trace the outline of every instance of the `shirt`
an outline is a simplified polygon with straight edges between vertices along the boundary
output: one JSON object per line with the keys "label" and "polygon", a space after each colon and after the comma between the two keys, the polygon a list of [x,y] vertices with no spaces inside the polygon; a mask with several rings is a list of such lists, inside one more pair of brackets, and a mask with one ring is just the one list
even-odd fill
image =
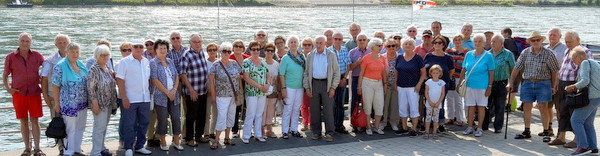
{"label": "shirt", "polygon": [[[228,57],[231,59],[235,61],[236,61],[240,68],[242,67],[243,61],[244,60],[247,58],[251,57],[250,56],[245,54],[242,54],[242,59],[243,57],[242,61],[239,61],[239,63],[236,59],[234,54],[232,54]],[[242,75],[243,75],[243,71],[242,73],[241,70],[239,74]]]}
{"label": "shirt", "polygon": [[472,38],[468,38],[470,39],[465,40],[462,44],[463,47],[468,49],[473,50],[475,49],[474,44],[472,40]]}
{"label": "shirt", "polygon": [[512,52],[507,49],[503,48],[498,55],[494,55],[492,50],[488,51],[494,58],[495,65],[494,76],[494,81],[508,80],[510,77],[511,72],[510,68],[514,68],[515,64],[515,60]]}
{"label": "shirt", "polygon": [[327,57],[327,51],[325,50],[321,53],[320,53],[315,50],[313,50],[312,53],[314,53],[313,58],[314,59],[313,63],[313,67],[320,67],[318,68],[313,68],[312,74],[314,79],[326,79],[327,77],[327,68],[323,68],[328,66]]}
{"label": "shirt", "polygon": [[77,64],[79,68],[79,73],[75,73],[67,59],[64,59],[58,63],[53,70],[53,76],[51,82],[55,85],[60,87],[59,95],[60,109],[60,113],[65,116],[74,117],[78,116],[78,112],[88,108],[88,93],[87,87],[88,71],[85,67],[81,61],[77,60]]}
{"label": "shirt", "polygon": [[[262,58],[260,58],[260,65],[258,66],[255,65],[250,58],[246,59],[245,59],[242,66],[242,70],[245,74],[249,74],[250,78],[251,79],[260,85],[262,85],[266,84],[267,73],[269,72],[268,69],[266,61]],[[267,94],[263,92],[260,89],[253,86],[246,82],[245,86],[246,96],[264,96]]]}
{"label": "shirt", "polygon": [[386,82],[388,86],[392,86],[396,80],[395,73],[397,73],[397,70],[395,68],[396,62],[396,58],[390,58],[386,55],[383,56],[386,57],[387,62],[387,82]]}
{"label": "shirt", "polygon": [[40,79],[39,70],[44,61],[44,57],[38,52],[30,49],[27,60],[19,54],[19,49],[18,49],[6,55],[4,66],[4,75],[12,75],[12,82],[10,82],[11,88],[18,90],[21,95],[30,96],[39,96],[41,92],[40,83]]}
{"label": "shirt", "polygon": [[116,67],[116,78],[124,80],[125,94],[128,99],[130,103],[150,102],[149,80],[151,74],[148,59],[142,57],[142,59],[138,60],[133,57],[133,55],[129,55],[121,60],[119,64]]}
{"label": "shirt", "polygon": [[523,71],[523,79],[536,79],[547,80],[551,79],[551,74],[559,71],[559,65],[557,60],[551,50],[543,47],[539,54],[534,54],[532,51],[533,47],[528,47],[522,52],[516,63],[515,68]]}
{"label": "shirt", "polygon": [[[48,58],[43,62],[42,67],[41,76],[43,77],[47,77],[50,81],[51,79],[53,74],[53,70],[56,64],[64,58],[65,57],[61,57],[59,52],[58,52],[53,55],[53,56]],[[51,98],[53,94],[53,86],[52,88],[49,84],[48,86],[48,94]]]}
{"label": "shirt", "polygon": [[353,49],[357,47],[357,44],[355,40],[351,40],[345,43],[345,47],[348,49]]}
{"label": "shirt", "polygon": [[333,52],[337,54],[338,63],[340,70],[340,72],[342,75],[346,73],[348,65],[352,64],[351,63],[349,55],[349,52],[347,48],[343,46],[340,46],[340,50],[339,51],[334,48],[334,46],[330,46],[329,49]]}
{"label": "shirt", "polygon": [[[94,58],[90,58],[86,63],[86,65],[85,65],[88,70],[91,69],[92,66],[96,64],[96,59]],[[106,65],[109,69],[110,71],[114,71],[113,67],[114,67],[111,60],[113,59],[111,58],[107,61]]]}
{"label": "shirt", "polygon": [[415,56],[411,59],[407,61],[405,59],[403,55],[398,55],[396,62],[395,69],[396,69],[398,73],[397,80],[397,86],[400,87],[416,87],[420,79],[421,74],[421,70],[424,66],[423,60],[420,56],[415,54]]}
{"label": "shirt", "polygon": [[[569,49],[565,49],[563,55],[568,57],[565,56],[563,61],[562,59],[562,64],[559,71],[558,75],[558,79],[562,81],[575,81],[577,76],[578,67],[572,60],[569,56],[570,55],[570,51]],[[587,58],[593,58],[591,50],[587,48],[582,46],[587,55]]]}
{"label": "shirt", "polygon": [[[279,75],[283,75],[285,78],[285,83],[287,88],[296,89],[302,89],[303,87],[302,85],[304,68],[299,64],[294,61],[287,55],[285,55],[282,59],[281,63],[280,61]],[[300,55],[297,56],[302,56],[299,52]]]}
{"label": "shirt", "polygon": [[568,49],[566,45],[560,42],[559,42],[551,48],[550,44],[545,45],[544,47],[550,49],[554,53],[556,57],[560,64],[561,63],[562,63],[565,57],[564,56],[570,57],[567,55],[565,55],[565,50],[567,50]]}
{"label": "shirt", "polygon": [[[359,58],[361,58],[366,55],[370,53],[371,51],[368,49],[364,50],[366,51],[359,50],[361,49],[357,47],[353,49],[349,52],[351,62],[353,63],[357,62]],[[360,66],[356,66],[352,71],[352,76],[354,77],[358,77],[360,73]]]}
{"label": "shirt", "polygon": [[417,46],[414,50],[415,53],[421,56],[421,58],[425,59],[426,55],[433,52],[435,49],[434,50],[433,46],[429,49],[427,49],[423,48],[423,47],[422,43],[421,45]]}
{"label": "shirt", "polygon": [[[184,52],[181,58],[180,67],[181,69],[180,74],[186,74],[189,82],[193,89],[200,95],[206,94],[207,90],[207,86],[206,86],[208,79],[208,67],[206,58],[205,53],[201,50],[202,51],[197,51],[191,48]],[[187,95],[191,94],[187,87],[183,87],[183,92]]]}
{"label": "shirt", "polygon": [[[475,56],[474,54],[475,50],[471,50],[466,54],[462,65],[466,71],[465,74],[465,78],[467,82],[466,86],[475,89],[487,89],[489,84],[491,84],[489,81],[489,71],[495,70],[495,65],[493,56],[489,52],[483,51],[481,55]],[[475,67],[475,65],[480,58],[482,59]]]}
{"label": "shirt", "polygon": [[181,46],[181,48],[176,51],[174,48],[171,48],[168,52],[166,57],[172,59],[174,63],[177,68],[178,72],[181,72],[179,73],[180,75],[182,71],[181,67],[181,63],[180,63],[183,53],[189,49],[188,47]]}
{"label": "shirt", "polygon": [[[436,82],[432,79],[428,79],[425,83],[425,84],[428,88],[428,90],[429,100],[433,101],[434,102],[438,102],[438,101],[440,98],[443,90],[442,89],[446,84],[444,80],[438,79],[438,81]],[[426,104],[425,106],[428,108],[431,107],[429,102],[427,99],[426,102],[425,100]],[[438,108],[441,108],[441,104],[440,107]]]}
{"label": "shirt", "polygon": [[[229,83],[229,79],[228,74],[231,78],[231,80],[236,91],[240,89],[240,88],[238,80],[241,76],[242,75],[236,74],[242,71],[241,67],[238,65],[236,61],[232,60],[230,60],[230,64],[228,65],[224,65],[222,66],[219,62],[221,61],[216,61],[211,67],[210,71],[212,76],[213,74],[214,76],[214,83],[217,97],[234,97],[234,93],[232,89],[233,89],[230,82]],[[223,68],[225,66],[226,70]]]}
{"label": "shirt", "polygon": [[589,89],[589,98],[592,99],[600,98],[600,79],[597,78],[600,77],[600,64],[596,61],[592,59],[587,59],[589,60],[585,60],[581,63],[581,67],[578,74],[578,82],[574,85],[576,85],[576,88],[581,88],[588,87]]}
{"label": "shirt", "polygon": [[432,66],[436,64],[439,65],[442,69],[442,77],[441,79],[446,82],[450,82],[450,77],[449,72],[454,69],[454,62],[451,56],[447,55],[441,56],[437,56],[432,53],[430,53],[425,57],[424,62],[426,69],[427,75],[429,75],[429,70]]}
{"label": "shirt", "polygon": [[146,51],[143,52],[142,56],[149,60],[151,60],[155,58],[156,56],[156,54],[153,58],[150,53],[150,52],[146,50]]}
{"label": "shirt", "polygon": [[98,103],[100,110],[105,110],[110,109],[117,108],[116,97],[116,92],[115,85],[116,87],[116,82],[112,75],[112,72],[108,72],[103,69],[99,64],[94,64],[90,69],[88,76],[87,85],[88,97],[90,101],[94,100],[98,100]]}
{"label": "shirt", "polygon": [[[170,58],[166,58],[167,67],[166,68],[158,58],[153,58],[155,59],[150,60],[149,64],[150,68],[150,75],[151,81],[155,79],[159,81],[167,90],[171,90],[174,86],[174,80],[178,77],[176,68],[174,63]],[[154,96],[153,95],[154,104],[157,106],[167,107],[169,100],[167,95],[156,87],[154,86],[151,90]],[[175,98],[172,105],[179,105],[179,98]],[[176,93],[175,97],[179,97],[178,93]],[[168,82],[171,81],[171,83]]]}
{"label": "shirt", "polygon": [[363,77],[376,80],[381,80],[383,79],[382,75],[383,69],[384,71],[387,66],[387,59],[379,53],[379,59],[376,59],[371,56],[371,54],[363,56],[363,60],[361,64],[361,69],[363,69],[364,73]]}
{"label": "shirt", "polygon": [[463,49],[464,51],[460,53],[455,50],[457,49],[451,48],[450,48],[446,50],[447,55],[451,56],[454,62],[454,68],[455,70],[454,75],[451,75],[455,78],[459,78],[462,71],[463,70],[462,63],[464,59],[465,54],[470,50],[468,49]]}

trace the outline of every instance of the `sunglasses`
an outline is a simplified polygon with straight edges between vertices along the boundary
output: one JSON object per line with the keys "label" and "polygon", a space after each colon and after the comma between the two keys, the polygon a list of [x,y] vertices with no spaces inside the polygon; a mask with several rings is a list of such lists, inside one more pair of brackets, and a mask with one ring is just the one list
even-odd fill
{"label": "sunglasses", "polygon": [[236,45],[232,47],[236,48],[244,48],[244,46]]}
{"label": "sunglasses", "polygon": [[250,51],[260,51],[260,48],[251,48]]}
{"label": "sunglasses", "polygon": [[207,49],[208,52],[216,52],[218,50],[216,49]]}
{"label": "sunglasses", "polygon": [[343,41],[343,38],[334,38],[335,41]]}
{"label": "sunglasses", "polygon": [[264,34],[257,34],[257,36],[263,37],[267,35]]}
{"label": "sunglasses", "polygon": [[304,47],[311,46],[313,45],[311,44],[302,44]]}
{"label": "sunglasses", "polygon": [[142,49],[145,47],[142,45],[134,45],[133,48],[136,49]]}
{"label": "sunglasses", "polygon": [[284,44],[284,42],[276,42],[275,44],[277,45],[282,44]]}
{"label": "sunglasses", "polygon": [[132,52],[132,49],[122,49],[121,52]]}
{"label": "sunglasses", "polygon": [[274,52],[275,50],[270,49],[266,49],[265,52]]}
{"label": "sunglasses", "polygon": [[366,41],[368,40],[366,39],[358,39],[359,42]]}
{"label": "sunglasses", "polygon": [[431,36],[430,36],[426,35],[428,36],[423,36],[423,38],[431,38]]}
{"label": "sunglasses", "polygon": [[171,40],[180,40],[182,38],[180,37],[172,37]]}
{"label": "sunglasses", "polygon": [[414,33],[418,31],[415,30],[409,30],[408,32]]}
{"label": "sunglasses", "polygon": [[529,41],[534,42],[538,42],[542,40],[540,39],[532,39]]}
{"label": "sunglasses", "polygon": [[401,37],[395,37],[392,39],[397,40],[401,40],[403,38]]}
{"label": "sunglasses", "polygon": [[390,48],[394,48],[398,45],[393,44],[392,45],[388,45],[385,47]]}
{"label": "sunglasses", "polygon": [[155,44],[153,43],[146,43],[145,46],[153,46]]}
{"label": "sunglasses", "polygon": [[432,43],[434,44],[441,44],[442,46],[443,42],[439,41],[435,42]]}
{"label": "sunglasses", "polygon": [[221,53],[231,53],[231,50],[222,50]]}

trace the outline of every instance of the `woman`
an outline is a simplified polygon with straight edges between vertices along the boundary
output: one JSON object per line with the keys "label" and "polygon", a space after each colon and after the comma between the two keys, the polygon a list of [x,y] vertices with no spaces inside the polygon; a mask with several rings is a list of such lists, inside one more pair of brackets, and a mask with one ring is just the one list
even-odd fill
{"label": "woman", "polygon": [[276,36],[274,40],[274,44],[276,48],[276,55],[278,59],[276,60],[279,62],[281,62],[282,58],[287,54],[286,45],[286,39],[282,36]]}
{"label": "woman", "polygon": [[[302,85],[304,68],[305,68],[305,55],[297,51],[298,47],[298,36],[292,36],[288,38],[288,44],[289,50],[286,55],[282,59],[280,65],[279,71],[279,75],[281,86],[281,93],[283,98],[285,98],[283,110],[282,121],[282,136],[284,139],[288,139],[290,135],[302,138],[303,136],[298,131],[298,120],[300,112],[300,107],[303,103],[304,90]],[[305,118],[303,116],[303,121]]]}
{"label": "woman", "polygon": [[[566,92],[573,92],[584,87],[588,87],[590,101],[588,105],[584,107],[574,109],[570,121],[577,140],[577,150],[570,155],[582,155],[588,153],[598,153],[597,140],[594,122],[594,117],[595,119],[597,109],[600,104],[600,80],[596,78],[600,77],[600,64],[596,61],[592,59],[588,59],[585,50],[579,46],[570,51],[571,57],[574,63],[579,66],[577,81],[578,82],[565,88]],[[593,80],[592,77],[596,77]]]}
{"label": "woman", "polygon": [[[235,96],[235,91],[239,91],[242,84],[241,77],[239,74],[242,70],[237,62],[227,57],[221,57],[221,59],[213,64],[210,68],[209,85],[209,89],[211,97],[211,101],[216,103],[217,110],[215,132],[216,130],[215,140],[211,146],[212,150],[218,148],[221,134],[225,131],[224,145],[236,145],[230,137],[230,132],[235,123],[236,107],[234,96]],[[222,43],[219,50],[222,56],[230,55],[233,46],[229,43]]]}
{"label": "woman", "polygon": [[[422,58],[414,52],[415,46],[415,41],[411,38],[405,38],[401,40],[402,48],[405,52],[403,55],[398,55],[396,62],[395,69],[397,70],[396,77],[397,81],[396,81],[398,93],[398,98],[399,112],[402,122],[402,129],[394,133],[399,134],[407,133],[412,137],[417,136],[417,127],[419,120],[419,91],[425,80],[426,72]],[[408,130],[407,121],[409,114],[412,121],[412,126],[410,130]]]}
{"label": "woman", "polygon": [[273,56],[275,56],[275,49],[276,49],[275,45],[271,43],[267,43],[265,46],[265,58],[268,68],[270,79],[267,79],[268,83],[274,85],[272,94],[267,96],[267,102],[264,110],[262,123],[263,125],[262,130],[263,134],[267,137],[275,138],[277,137],[273,131],[272,126],[273,120],[275,116],[275,106],[278,100],[279,96],[278,92],[279,88],[278,82],[279,64],[276,60],[273,59]]}
{"label": "woman", "polygon": [[157,132],[160,136],[160,149],[164,151],[168,151],[169,147],[166,142],[165,137],[167,133],[167,127],[168,123],[167,118],[171,119],[173,138],[171,146],[178,150],[183,150],[181,143],[181,122],[180,118],[181,114],[179,95],[177,89],[180,82],[178,76],[178,72],[174,63],[172,60],[166,57],[168,51],[169,43],[165,40],[158,39],[154,44],[154,48],[157,53],[156,57],[150,61],[150,65],[151,73],[150,78],[153,85],[154,101],[155,106],[154,108],[157,114],[158,125]]}
{"label": "woman", "polygon": [[[382,135],[384,134],[383,130],[379,128],[382,114],[383,116],[384,91],[387,87],[387,66],[387,62],[385,57],[380,54],[381,49],[383,44],[382,40],[378,38],[374,38],[367,44],[367,48],[371,50],[370,54],[364,56],[362,59],[358,85],[358,91],[359,95],[363,95],[363,108],[366,114],[367,118],[367,125],[366,134],[372,135],[374,129],[378,134]],[[373,110],[375,113],[373,127],[371,125],[371,113]]]}
{"label": "woman", "polygon": [[386,82],[388,87],[383,89],[387,90],[384,96],[385,100],[384,99],[383,118],[379,128],[382,129],[386,126],[388,121],[393,130],[395,131],[399,130],[398,126],[399,120],[398,99],[398,95],[396,85],[396,79],[395,75],[397,71],[396,71],[394,67],[396,63],[397,53],[398,49],[400,49],[400,43],[393,38],[389,38],[384,45],[387,52],[384,56],[387,58],[387,80]]}
{"label": "woman", "polygon": [[444,124],[449,125],[455,124],[458,126],[463,126],[464,118],[464,109],[462,97],[461,98],[455,88],[459,85],[459,82],[455,80],[460,78],[460,74],[462,70],[462,63],[464,59],[465,54],[470,50],[462,46],[464,38],[462,34],[458,33],[453,38],[452,43],[456,46],[446,50],[447,54],[451,56],[454,62],[454,74],[450,76],[452,81],[449,82],[454,82],[454,84],[448,84],[451,85],[455,85],[454,89],[448,87],[449,92],[447,92],[446,102],[447,104],[448,118],[449,120]]}
{"label": "woman", "polygon": [[105,140],[107,126],[109,121],[112,110],[117,108],[116,101],[116,82],[109,67],[106,65],[110,58],[110,51],[108,47],[104,45],[99,45],[94,50],[94,58],[98,61],[90,69],[87,84],[87,90],[89,94],[88,98],[91,103],[91,109],[94,116],[94,121],[92,139],[92,150],[90,154],[94,156],[103,155],[110,153],[104,144]]}
{"label": "woman", "polygon": [[[245,46],[243,42],[241,40],[237,40],[233,42],[233,54],[230,55],[229,58],[237,62],[237,63],[240,68],[243,66],[241,66],[244,60],[250,57],[249,55],[244,54],[245,50]],[[242,109],[240,106],[236,106],[235,120],[234,125],[231,130],[232,130],[233,136],[234,138],[238,137],[238,133],[239,127],[238,122],[240,113]],[[240,71],[239,75],[242,76],[243,72]],[[244,86],[244,85],[241,86],[242,91]],[[241,82],[244,84],[244,81]]]}
{"label": "woman", "polygon": [[71,155],[78,154],[83,155],[81,152],[81,144],[86,125],[88,102],[87,85],[88,71],[84,64],[78,60],[80,55],[80,45],[71,41],[67,47],[67,57],[56,64],[55,68],[53,70],[52,83],[53,91],[54,102],[61,104],[54,106],[53,111],[60,112],[63,117],[66,127],[67,136],[65,143],[64,155]]}
{"label": "woman", "polygon": [[244,122],[243,133],[242,141],[247,144],[249,143],[249,140],[252,135],[252,130],[254,127],[254,135],[256,139],[260,142],[266,142],[266,141],[262,134],[261,124],[262,120],[262,114],[263,114],[266,101],[266,94],[271,86],[267,81],[270,77],[268,74],[268,66],[265,60],[259,57],[261,48],[260,44],[256,41],[252,41],[249,45],[251,56],[250,58],[244,60],[242,67],[243,75],[246,87],[245,88],[247,106],[246,114]]}
{"label": "woman", "polygon": [[[215,132],[214,132],[216,124],[217,116],[217,112],[216,103],[214,103],[211,99],[207,98],[207,107],[206,114],[207,114],[205,122],[204,136],[208,139],[212,138],[215,136]],[[210,71],[210,67],[217,62],[218,52],[219,47],[215,42],[208,44],[206,48],[206,53],[208,54],[207,61],[207,66]]]}
{"label": "woman", "polygon": [[[450,87],[451,77],[454,73],[454,63],[453,58],[445,53],[448,44],[444,36],[440,35],[434,36],[431,42],[433,46],[434,51],[432,53],[428,53],[425,57],[424,62],[426,68],[426,72],[429,73],[429,69],[436,64],[440,65],[442,68],[442,75],[441,79],[445,82],[445,87],[444,95],[446,95],[447,91]],[[439,112],[439,122],[444,122],[445,112],[444,110],[445,104],[443,100]],[[446,131],[444,127],[440,125],[439,128],[441,132]]]}
{"label": "woman", "polygon": [[491,90],[494,74],[495,66],[492,54],[485,52],[483,47],[485,42],[485,35],[481,34],[476,34],[473,38],[475,49],[470,51],[466,55],[462,65],[465,70],[461,71],[460,79],[459,82],[466,81],[466,86],[465,104],[468,108],[467,118],[468,116],[468,128],[463,133],[463,135],[468,135],[474,133],[473,126],[476,108],[479,113],[477,113],[480,124],[477,124],[477,130],[474,136],[479,137],[483,135],[482,125],[485,114],[485,109],[487,106],[488,100]]}
{"label": "woman", "polygon": [[[302,127],[301,131],[307,131],[311,129],[310,126],[310,101],[308,95],[304,94],[303,96],[301,108],[301,112],[303,128]],[[302,52],[304,56],[308,55],[308,53],[312,52],[314,45],[313,39],[309,38],[311,37],[307,37],[302,40]]]}

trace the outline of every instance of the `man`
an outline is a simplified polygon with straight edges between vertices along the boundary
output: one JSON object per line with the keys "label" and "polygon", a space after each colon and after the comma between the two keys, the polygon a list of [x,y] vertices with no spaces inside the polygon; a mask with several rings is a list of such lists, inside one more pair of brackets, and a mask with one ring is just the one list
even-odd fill
{"label": "man", "polygon": [[430,30],[424,30],[422,34],[422,44],[417,46],[414,50],[415,53],[421,56],[422,59],[425,59],[425,56],[435,50],[433,47],[432,38],[433,38],[432,33]]}
{"label": "man", "polygon": [[325,35],[327,39],[327,42],[326,47],[331,47],[333,45],[334,41],[333,37],[334,31],[331,29],[326,29],[323,33],[324,37]]}
{"label": "man", "polygon": [[[350,58],[351,62],[347,70],[352,72],[351,93],[351,105],[350,103],[351,113],[356,107],[357,101],[361,101],[357,91],[358,85],[358,80],[360,73],[360,65],[362,62],[363,55],[364,56],[372,52],[370,51],[372,50],[367,49],[368,37],[363,33],[360,34],[359,33],[356,40],[358,44],[358,47],[351,49],[349,53]],[[352,128],[356,132],[359,130],[355,127]]]}
{"label": "man", "polygon": [[154,40],[150,39],[149,39],[145,41],[146,51],[144,51],[143,56],[148,59],[150,60],[155,58],[157,54],[155,50],[153,44],[154,46]]}
{"label": "man", "polygon": [[418,32],[416,26],[412,25],[409,25],[406,29],[406,34],[411,38],[415,40],[415,45],[421,45],[423,42],[423,40],[417,38],[416,36]]}
{"label": "man", "polygon": [[[151,110],[150,115],[150,117],[148,129],[146,136],[147,136],[147,143],[149,147],[159,147],[160,145],[160,135],[156,134],[156,128],[158,123],[157,119],[157,115],[155,110]],[[149,39],[145,41],[146,50],[143,53],[143,57],[149,60],[151,60],[155,58],[157,54],[154,49],[154,40],[150,39]],[[150,99],[153,100],[155,99]]]}
{"label": "man", "polygon": [[342,45],[343,41],[343,37],[342,33],[336,32],[333,36],[333,45],[328,49],[336,54],[337,54],[337,60],[340,70],[340,80],[339,84],[336,89],[335,94],[334,100],[335,104],[333,110],[334,108],[334,121],[335,131],[342,134],[348,134],[348,132],[343,124],[345,116],[344,104],[345,100],[347,79],[347,74],[348,74],[347,70],[350,64],[350,59],[348,49]]}
{"label": "man", "polygon": [[[61,60],[66,56],[66,50],[67,46],[70,42],[68,35],[58,34],[55,38],[54,44],[59,51],[44,61],[42,67],[41,80],[41,84],[42,94],[46,103],[48,107],[49,107],[51,111],[55,104],[52,96],[53,91],[51,86],[50,88],[49,78],[51,78],[53,73],[54,66]],[[55,140],[58,146],[61,155],[64,153],[63,148],[62,141]],[[50,111],[51,116],[52,118],[60,116],[60,112]]]}
{"label": "man", "polygon": [[[537,102],[540,109],[541,119],[544,130],[544,134],[548,132],[548,124],[546,114],[547,103],[551,101],[553,95],[556,91],[557,87],[557,73],[560,67],[558,62],[551,50],[542,47],[543,40],[545,40],[545,36],[540,35],[538,31],[533,31],[528,39],[528,41],[532,46],[523,51],[520,58],[517,60],[516,65],[511,74],[510,82],[514,81],[519,73],[519,72],[523,71],[523,78],[524,80],[521,86],[520,100],[523,101],[524,115],[524,125],[525,129],[522,133],[515,136],[515,139],[526,139],[531,137],[530,127],[531,123],[533,102]],[[507,91],[512,91],[512,86],[510,83],[506,85]]]}
{"label": "man", "polygon": [[[567,46],[564,44],[560,42],[560,40],[562,36],[561,32],[559,28],[553,28],[548,31],[548,38],[550,43],[543,47],[550,49],[554,54],[559,62],[560,63],[564,62],[563,61],[563,56],[566,49],[567,51]],[[552,106],[556,109],[558,114],[560,103],[559,105],[559,100],[563,98],[564,97],[559,97],[563,92],[563,90],[557,90],[557,95],[556,93],[553,97],[553,101],[548,104],[547,114],[549,125],[548,136],[553,136],[554,132],[552,128],[553,114]],[[539,135],[544,135],[543,132],[538,134]],[[560,76],[559,79],[560,81]]]}
{"label": "man", "polygon": [[461,34],[466,38],[462,44],[464,48],[469,48],[467,49],[473,50],[475,49],[474,44],[471,38],[472,33],[473,25],[469,23],[464,23],[461,30]]}
{"label": "man", "polygon": [[209,141],[203,137],[206,116],[207,88],[206,83],[208,80],[208,66],[205,53],[202,47],[203,40],[201,36],[197,34],[192,34],[190,37],[190,47],[182,56],[180,64],[181,71],[180,72],[180,76],[184,85],[183,92],[185,96],[186,106],[186,134],[185,136],[186,144],[193,147],[197,146],[196,142],[200,142],[204,143]]}
{"label": "man", "polygon": [[[555,94],[556,99],[557,103],[554,103],[558,109],[557,111],[558,115],[557,117],[558,121],[558,134],[555,140],[548,143],[550,145],[562,145],[568,148],[572,148],[576,147],[575,137],[572,142],[566,143],[566,131],[572,131],[570,120],[572,114],[572,110],[568,108],[564,102],[565,100],[566,93],[564,90],[565,87],[576,83],[577,79],[579,66],[575,64],[569,56],[571,50],[576,47],[580,45],[580,39],[578,33],[574,31],[567,31],[564,38],[567,48],[563,52],[564,59],[563,59],[561,67],[558,74],[558,86],[556,86],[557,94]],[[587,55],[587,58],[593,58],[591,50],[582,46]],[[555,31],[559,33],[561,31]],[[586,139],[585,137],[580,139]]]}
{"label": "man", "polygon": [[346,42],[345,45],[346,48],[349,49],[355,49],[353,48],[357,47],[357,35],[361,33],[361,29],[360,25],[356,23],[352,23],[349,28],[349,33],[351,34],[352,38],[351,40]]}
{"label": "man", "polygon": [[485,33],[484,31],[485,38],[486,36],[486,41],[484,45],[484,50],[488,51],[488,50],[492,49],[492,45],[491,44],[492,38],[494,35],[495,34],[491,31],[486,31]]}
{"label": "man", "polygon": [[[442,27],[442,26],[441,22],[437,21],[435,21],[431,23],[431,28],[430,28],[433,34],[433,36],[442,35],[441,33]],[[444,36],[444,38],[445,38],[447,42],[445,43],[451,43],[451,42],[448,37]]]}
{"label": "man", "polygon": [[[116,79],[124,110],[121,114],[121,118],[123,118],[124,147],[126,150],[126,156],[133,156],[133,149],[137,153],[148,155],[153,153],[143,147],[146,141],[146,132],[148,127],[150,115],[150,99],[149,82],[150,74],[149,61],[142,56],[144,49],[144,42],[137,40],[132,42],[133,49],[132,54],[122,59],[116,69]],[[133,147],[134,141],[136,146]]]}
{"label": "man", "polygon": [[[31,34],[25,32],[20,34],[18,39],[19,47],[18,49],[6,55],[4,66],[3,81],[4,86],[8,93],[12,96],[12,100],[16,115],[16,118],[19,119],[22,138],[22,140],[25,145],[25,150],[23,154],[29,155],[32,151],[30,142],[32,137],[34,141],[34,146],[33,153],[38,154],[43,154],[39,147],[40,135],[40,131],[38,118],[43,116],[41,100],[41,90],[39,86],[40,82],[39,69],[44,61],[43,56],[38,52],[30,48],[31,46],[32,38]],[[8,81],[9,75],[11,76],[11,82]],[[29,136],[33,133],[33,137]],[[29,128],[31,123],[31,130]]]}
{"label": "man", "polygon": [[[397,47],[398,51],[397,49],[397,55],[401,55],[404,54],[404,50],[402,49],[400,45],[402,37],[402,33],[400,32],[396,32],[398,33],[391,34],[393,35],[389,37],[392,38],[396,41],[399,46]],[[384,51],[387,49],[383,48],[382,51]]]}
{"label": "man", "polygon": [[[172,46],[169,50],[166,57],[171,59],[176,67],[177,71],[181,73],[180,61],[182,56],[184,52],[188,50],[189,48],[182,45],[183,38],[181,36],[180,32],[174,31],[172,31],[169,38]],[[186,121],[185,123],[186,118],[182,118],[182,137],[185,137],[186,131]],[[183,111],[181,111],[181,116],[185,116],[186,110],[186,105],[187,105],[185,100],[180,100],[181,102],[182,107]],[[185,95],[181,94],[184,84],[180,83],[178,90],[181,96],[181,99],[184,99]]]}
{"label": "man", "polygon": [[489,52],[493,55],[495,64],[494,77],[491,90],[491,94],[488,98],[488,107],[485,111],[485,117],[483,121],[482,129],[484,130],[488,129],[489,123],[491,122],[491,118],[494,117],[493,125],[494,129],[494,133],[500,133],[503,126],[504,120],[504,115],[503,115],[506,103],[507,91],[504,87],[507,85],[510,74],[515,65],[515,61],[513,53],[503,47],[504,43],[504,39],[501,35],[497,34],[491,38],[491,49]]}
{"label": "man", "polygon": [[[312,140],[320,139],[322,137],[328,142],[334,141],[332,135],[334,129],[333,118],[333,98],[335,94],[335,91],[339,84],[340,75],[340,71],[337,60],[337,55],[326,48],[326,36],[319,36],[315,38],[316,49],[308,54],[306,62],[306,69],[304,73],[304,88],[306,93],[310,98],[310,104],[311,118],[312,132],[313,130]],[[323,116],[326,130],[325,136],[322,135],[321,116],[321,112]]]}

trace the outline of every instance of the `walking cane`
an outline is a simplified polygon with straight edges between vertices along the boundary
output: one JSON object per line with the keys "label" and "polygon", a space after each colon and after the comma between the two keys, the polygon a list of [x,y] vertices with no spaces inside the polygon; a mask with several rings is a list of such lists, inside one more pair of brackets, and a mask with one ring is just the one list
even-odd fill
{"label": "walking cane", "polygon": [[[508,123],[508,119],[509,113],[511,111],[504,111],[506,112],[505,125],[505,132],[504,139],[507,139]],[[508,97],[507,104],[509,107],[510,109],[511,103],[511,97],[509,92]]]}

